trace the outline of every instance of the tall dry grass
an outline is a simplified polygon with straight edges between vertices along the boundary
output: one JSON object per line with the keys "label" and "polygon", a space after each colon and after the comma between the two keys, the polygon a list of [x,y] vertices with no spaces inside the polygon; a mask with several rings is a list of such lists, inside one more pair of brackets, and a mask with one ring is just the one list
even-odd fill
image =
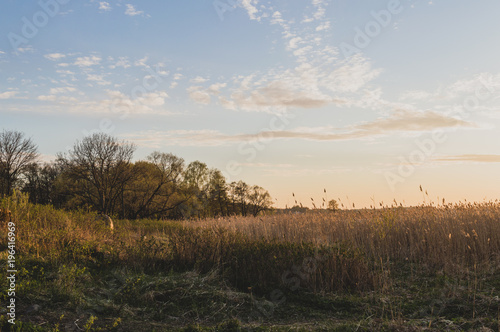
{"label": "tall dry grass", "polygon": [[[250,288],[257,292],[265,292],[284,285],[291,288],[308,288],[319,291],[356,291],[374,288],[375,281],[365,257],[358,251],[345,245],[325,246],[321,247],[311,242],[292,242],[252,238],[245,234],[214,226],[208,228],[185,226],[178,222],[151,220],[117,220],[113,233],[96,219],[96,214],[79,211],[73,212],[60,211],[51,207],[30,204],[25,196],[4,198],[0,203],[1,207],[9,208],[12,212],[12,221],[16,224],[17,232],[16,252],[21,266],[42,263],[51,266],[70,264],[100,270],[119,267],[125,269],[150,273],[159,272],[195,270],[205,273],[216,270],[230,283],[243,290]],[[4,227],[0,232],[0,252],[8,247]],[[301,269],[301,277],[283,278],[286,271]],[[308,267],[304,273],[304,262],[316,257],[315,268]],[[0,260],[6,259],[2,254]]]}
{"label": "tall dry grass", "polygon": [[[297,288],[302,287],[321,292],[342,291],[362,291],[387,285],[386,269],[402,269],[409,267],[432,273],[441,271],[460,278],[465,273],[498,273],[500,265],[500,205],[496,202],[475,204],[465,203],[438,207],[428,206],[336,211],[314,211],[303,214],[277,214],[258,217],[238,217],[182,222],[143,220],[117,220],[114,233],[99,223],[93,213],[60,211],[51,207],[30,204],[24,196],[4,198],[0,203],[0,207],[10,209],[18,231],[17,247],[19,260],[43,262],[56,266],[67,263],[75,263],[98,269],[118,267],[143,271],[196,270],[203,272],[217,270],[231,283],[241,289],[253,288],[265,291],[279,287]],[[7,245],[5,232],[1,229],[0,250],[4,251]]]}
{"label": "tall dry grass", "polygon": [[222,227],[231,231],[244,234],[253,239],[263,239],[297,243],[307,242],[325,246],[341,243],[347,244],[362,251],[369,260],[374,262],[387,261],[397,263],[407,262],[416,263],[433,270],[442,269],[446,272],[461,272],[473,269],[497,269],[500,265],[500,205],[497,201],[483,203],[462,203],[436,207],[430,205],[406,208],[398,207],[375,209],[328,211],[319,211],[302,214],[277,214],[254,218],[233,217],[222,219],[214,219],[195,222],[189,221],[184,222],[185,227],[200,227],[208,229]]}

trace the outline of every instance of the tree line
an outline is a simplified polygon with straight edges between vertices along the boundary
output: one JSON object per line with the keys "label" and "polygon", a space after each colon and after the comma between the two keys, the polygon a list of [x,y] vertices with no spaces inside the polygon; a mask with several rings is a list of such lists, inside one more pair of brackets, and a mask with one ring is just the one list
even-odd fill
{"label": "tree line", "polygon": [[21,132],[4,130],[0,135],[0,196],[10,195],[16,190],[27,193],[31,202],[39,204],[51,204],[57,208],[70,209],[86,209],[127,219],[150,218],[202,218],[233,215],[256,215],[272,207],[271,195],[261,186],[251,186],[242,181],[228,183],[220,170],[208,167],[205,163],[195,161],[188,164],[181,158],[172,154],[157,151],[150,154],[145,160],[133,161],[133,156],[136,148],[133,144],[103,133],[97,133],[77,141],[69,152],[58,154],[55,161],[45,164],[38,162],[39,155],[37,145]]}

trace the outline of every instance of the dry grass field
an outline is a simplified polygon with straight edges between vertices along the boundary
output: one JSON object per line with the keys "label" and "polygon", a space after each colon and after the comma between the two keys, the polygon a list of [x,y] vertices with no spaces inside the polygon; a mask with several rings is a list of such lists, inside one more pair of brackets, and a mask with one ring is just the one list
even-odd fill
{"label": "dry grass field", "polygon": [[[5,198],[0,207],[12,211],[11,220],[17,227],[16,258],[19,272],[16,287],[17,309],[15,331],[238,331],[298,331],[443,330],[456,331],[465,330],[500,331],[500,202],[450,204],[335,211],[320,210],[299,214],[274,212],[258,217],[179,221],[138,220],[115,220],[115,230],[111,233],[92,213],[59,211],[51,207],[29,204],[25,196]],[[0,242],[2,267],[7,265],[7,228],[3,224]],[[3,304],[8,299],[6,273],[4,268],[0,273]],[[6,308],[2,306],[0,325],[3,331],[12,328],[6,321]]]}
{"label": "dry grass field", "polygon": [[197,227],[214,230],[222,228],[235,233],[240,233],[254,240],[279,241],[293,243],[313,243],[317,248],[342,243],[361,251],[372,262],[385,262],[400,263],[409,262],[421,264],[430,270],[451,273],[467,272],[472,268],[484,271],[493,268],[498,268],[500,249],[500,202],[488,202],[486,203],[463,203],[434,207],[429,205],[409,208],[398,207],[375,209],[327,211],[309,212],[305,214],[284,214],[270,215],[258,218],[233,218],[206,220],[195,222],[184,222],[184,227]]}

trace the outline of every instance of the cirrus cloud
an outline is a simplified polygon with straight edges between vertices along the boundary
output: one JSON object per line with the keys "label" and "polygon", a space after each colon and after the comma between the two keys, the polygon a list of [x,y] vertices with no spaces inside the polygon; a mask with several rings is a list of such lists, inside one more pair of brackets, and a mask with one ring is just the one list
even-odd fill
{"label": "cirrus cloud", "polygon": [[422,132],[431,131],[438,128],[446,128],[451,129],[460,127],[473,128],[474,124],[461,120],[444,116],[431,111],[423,112],[418,112],[402,110],[397,110],[387,117],[376,119],[370,122],[353,125],[343,129],[338,129],[329,127],[313,128],[302,127],[291,130],[276,131],[266,130],[251,134],[240,134],[230,135],[214,130],[183,130],[161,131],[148,131],[132,133],[126,137],[142,145],[151,147],[170,146],[214,146],[238,144],[246,142],[267,141],[278,139],[294,139],[318,141],[334,141],[364,139],[410,132]]}

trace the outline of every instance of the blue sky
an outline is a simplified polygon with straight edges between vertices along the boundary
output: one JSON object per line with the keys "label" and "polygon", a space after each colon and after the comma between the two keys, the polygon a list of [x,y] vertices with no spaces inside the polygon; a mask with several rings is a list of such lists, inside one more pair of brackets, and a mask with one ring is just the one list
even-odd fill
{"label": "blue sky", "polygon": [[345,205],[368,206],[374,202],[416,204],[424,199],[418,185],[426,188],[432,201],[446,197],[447,201],[495,199],[499,196],[500,180],[499,126],[500,118],[500,47],[498,41],[500,3],[496,1],[435,0],[343,1],[311,0],[266,1],[256,0],[130,1],[64,0],[4,1],[0,12],[0,129],[23,131],[37,142],[44,161],[49,161],[86,135],[99,130],[137,144],[137,160],[156,150],[173,153],[189,161],[199,160],[223,170],[229,181],[241,180],[267,188],[279,207],[294,205],[293,193],[304,204],[339,197]]}

